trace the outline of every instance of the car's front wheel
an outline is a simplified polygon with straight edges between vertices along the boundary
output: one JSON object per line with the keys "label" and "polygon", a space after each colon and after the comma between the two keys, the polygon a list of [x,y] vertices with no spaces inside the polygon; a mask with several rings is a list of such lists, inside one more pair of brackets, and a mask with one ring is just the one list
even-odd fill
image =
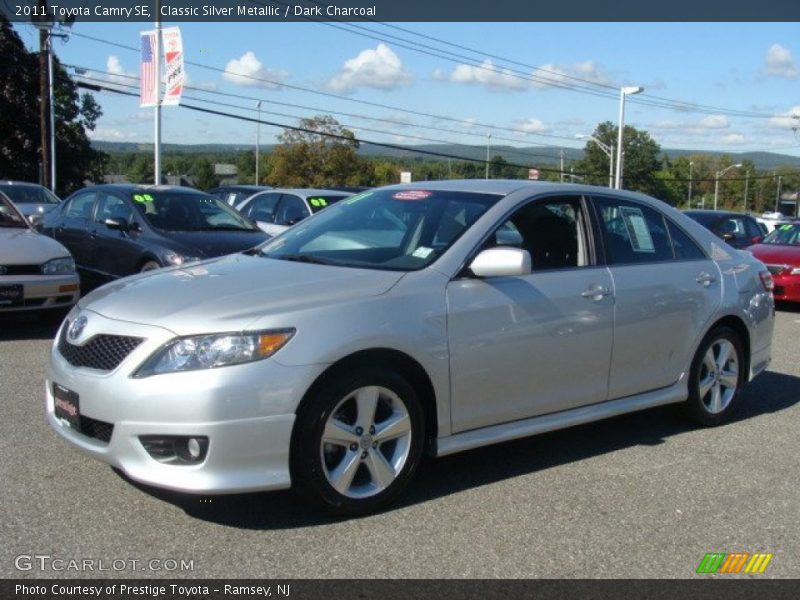
{"label": "car's front wheel", "polygon": [[718,327],[709,332],[700,344],[692,364],[689,384],[690,392],[686,407],[687,415],[700,424],[708,426],[720,424],[728,418],[738,397],[745,378],[745,365],[741,339],[736,331],[728,327]]}
{"label": "car's front wheel", "polygon": [[340,515],[361,515],[377,510],[396,498],[408,484],[421,457],[425,427],[423,411],[413,387],[401,376],[385,368],[365,368],[338,375],[311,393],[298,412],[292,443],[291,460],[292,480],[298,492],[330,512]]}

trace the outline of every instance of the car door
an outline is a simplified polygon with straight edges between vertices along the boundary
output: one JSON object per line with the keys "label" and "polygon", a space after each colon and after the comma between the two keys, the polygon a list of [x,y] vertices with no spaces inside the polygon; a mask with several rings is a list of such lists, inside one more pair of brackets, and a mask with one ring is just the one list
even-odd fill
{"label": "car door", "polygon": [[590,241],[586,205],[580,196],[561,196],[533,200],[523,205],[496,228],[482,248],[509,245],[527,250],[531,254],[533,268],[529,275],[485,278],[462,276],[451,281],[447,287],[448,325],[451,371],[451,410],[453,431],[458,432],[559,411],[606,400],[612,341],[613,309],[612,284],[608,270],[596,262]]}
{"label": "car door", "polygon": [[276,235],[291,226],[307,217],[311,214],[304,200],[293,194],[282,194],[281,198],[276,211],[274,224],[271,231],[266,231],[272,235]]}
{"label": "car door", "polygon": [[91,269],[92,245],[89,229],[92,221],[97,193],[94,189],[76,193],[71,197],[63,208],[60,217],[53,220],[53,237],[67,248],[73,257],[78,267],[85,269]]}
{"label": "car door", "polygon": [[692,239],[677,225],[658,211],[644,204],[625,199],[594,196],[600,234],[604,244],[606,259],[613,281],[615,302],[614,311],[614,338],[609,383],[609,398],[619,398],[669,386],[675,383],[689,367],[696,337],[704,328],[721,301],[721,285],[718,267]]}
{"label": "car door", "polygon": [[[97,270],[107,277],[114,278],[122,277],[135,273],[143,255],[139,238],[141,231],[135,224],[134,212],[128,199],[123,196],[107,192],[100,192],[98,199],[94,219],[91,230],[94,243],[94,258]],[[128,232],[108,227],[105,223],[105,219],[113,219],[126,223],[129,228],[133,226]]]}
{"label": "car door", "polygon": [[267,192],[269,193],[259,194],[251,198],[249,202],[241,209],[241,213],[245,216],[256,222],[259,228],[271,235],[276,235],[270,231],[274,231],[274,221],[276,209],[281,195],[280,193]]}

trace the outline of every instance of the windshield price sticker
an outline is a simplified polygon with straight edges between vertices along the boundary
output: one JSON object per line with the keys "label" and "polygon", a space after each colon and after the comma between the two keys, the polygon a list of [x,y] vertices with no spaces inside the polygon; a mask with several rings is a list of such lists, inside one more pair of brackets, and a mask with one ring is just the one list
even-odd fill
{"label": "windshield price sticker", "polygon": [[322,208],[323,207],[327,206],[328,202],[325,198],[310,198],[309,203],[314,207]]}
{"label": "windshield price sticker", "polygon": [[432,195],[432,193],[428,191],[418,190],[408,190],[399,192],[393,195],[392,198],[398,200],[404,200],[413,201],[422,200]]}
{"label": "windshield price sticker", "polygon": [[620,207],[620,213],[622,214],[628,233],[631,245],[634,252],[638,252],[655,253],[654,243],[641,209],[630,207]]}
{"label": "windshield price sticker", "polygon": [[133,198],[137,202],[144,203],[151,202],[153,201],[153,197],[149,194],[134,194]]}
{"label": "windshield price sticker", "polygon": [[428,257],[433,251],[433,249],[428,247],[420,246],[413,252],[412,256],[424,259]]}

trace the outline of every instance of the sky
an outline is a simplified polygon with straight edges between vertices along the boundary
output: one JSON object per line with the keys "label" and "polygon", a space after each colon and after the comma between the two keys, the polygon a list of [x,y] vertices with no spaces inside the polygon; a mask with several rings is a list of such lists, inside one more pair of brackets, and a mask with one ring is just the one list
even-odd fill
{"label": "sky", "polygon": [[[800,157],[800,135],[791,129],[800,125],[800,103],[800,23],[359,23],[356,28],[340,23],[162,23],[181,26],[186,60],[217,68],[217,72],[188,64],[189,87],[183,101],[216,110],[256,117],[256,102],[261,100],[261,119],[296,125],[300,118],[329,113],[365,140],[404,144],[449,143],[487,145],[584,147],[576,135],[591,133],[600,121],[618,122],[620,86],[643,86],[644,92],[626,99],[625,123],[647,131],[662,148],[728,152],[769,151]],[[79,37],[85,35],[138,48],[142,23],[78,23],[68,41],[53,46],[61,62],[88,69],[89,77],[137,86],[138,52]],[[255,144],[255,124],[168,106],[163,109],[163,143]],[[104,92],[95,95],[104,112],[93,135],[94,139],[148,143],[153,141],[153,109],[139,109],[138,99]],[[38,46],[38,37],[31,25],[16,25],[28,47]],[[276,143],[280,127],[260,126],[261,144]]]}

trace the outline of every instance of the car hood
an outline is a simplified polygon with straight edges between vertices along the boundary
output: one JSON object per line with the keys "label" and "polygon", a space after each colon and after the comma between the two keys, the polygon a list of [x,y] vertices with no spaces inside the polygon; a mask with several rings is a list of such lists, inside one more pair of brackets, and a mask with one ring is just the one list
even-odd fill
{"label": "car hood", "polygon": [[0,260],[4,265],[25,264],[40,264],[55,258],[69,257],[70,255],[66,248],[56,241],[27,228],[0,228]]}
{"label": "car hood", "polygon": [[358,269],[292,262],[238,254],[181,267],[169,268],[125,278],[99,288],[81,300],[78,305],[109,318],[158,326],[182,335],[207,332],[244,330],[256,319],[385,293],[405,274],[400,272]]}
{"label": "car hood", "polygon": [[171,242],[168,246],[178,245],[187,254],[201,258],[212,258],[246,250],[255,247],[270,238],[260,230],[244,231],[210,231],[188,232],[178,231],[174,232],[157,230],[159,236]]}
{"label": "car hood", "polygon": [[785,264],[800,265],[800,247],[794,246],[771,244],[758,244],[747,248],[757,259],[767,264]]}
{"label": "car hood", "polygon": [[43,203],[21,203],[15,205],[19,211],[23,213],[25,216],[38,215],[36,214],[42,215],[49,212],[58,206],[57,204]]}

